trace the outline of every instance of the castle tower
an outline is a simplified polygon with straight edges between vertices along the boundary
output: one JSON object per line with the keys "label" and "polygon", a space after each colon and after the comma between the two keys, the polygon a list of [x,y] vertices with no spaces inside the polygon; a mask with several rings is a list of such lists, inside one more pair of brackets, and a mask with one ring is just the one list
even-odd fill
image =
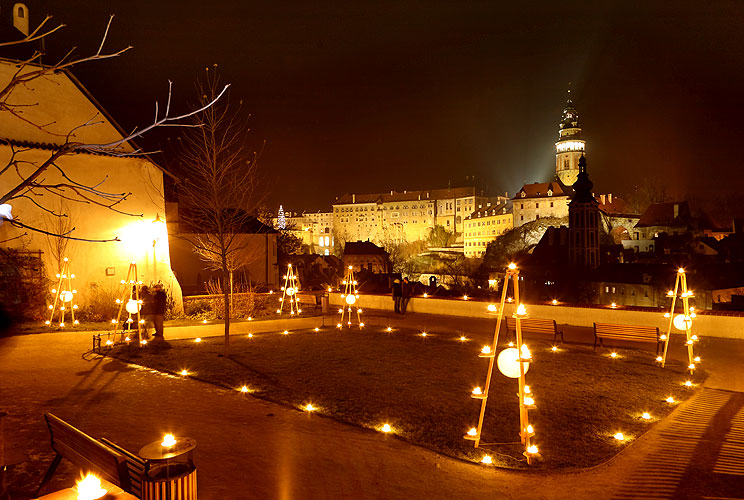
{"label": "castle tower", "polygon": [[599,234],[600,216],[599,205],[592,192],[593,184],[589,178],[586,169],[586,159],[582,154],[578,161],[579,172],[576,181],[572,186],[575,192],[573,199],[569,204],[569,261],[572,266],[590,268],[595,268],[599,266]]}
{"label": "castle tower", "polygon": [[559,141],[555,143],[556,151],[556,174],[563,183],[568,186],[572,185],[576,182],[579,171],[579,158],[585,153],[585,142],[581,137],[581,129],[579,125],[579,118],[571,100],[569,91],[569,97],[562,114],[561,122],[559,128]]}

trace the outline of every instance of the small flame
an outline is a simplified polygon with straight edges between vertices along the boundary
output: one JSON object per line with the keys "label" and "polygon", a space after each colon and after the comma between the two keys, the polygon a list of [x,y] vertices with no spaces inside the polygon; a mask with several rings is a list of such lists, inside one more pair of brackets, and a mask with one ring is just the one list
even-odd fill
{"label": "small flame", "polygon": [[80,481],[77,484],[78,500],[94,500],[100,498],[108,492],[102,488],[101,481],[99,478],[92,474],[88,474]]}
{"label": "small flame", "polygon": [[249,391],[248,387],[245,385],[241,387],[240,391],[243,393],[248,393]]}
{"label": "small flame", "polygon": [[524,404],[528,406],[531,406],[535,404],[535,402],[533,398],[531,397],[524,397]]}
{"label": "small flame", "polygon": [[532,425],[530,424],[529,424],[526,429],[527,433],[531,434],[534,433],[534,429]]}
{"label": "small flame", "polygon": [[642,419],[646,420],[650,420],[651,418],[651,417],[650,413],[646,412],[645,411],[642,415]]}
{"label": "small flame", "polygon": [[619,441],[623,441],[625,438],[622,432],[619,432],[614,435],[614,438]]}
{"label": "small flame", "polygon": [[527,313],[524,304],[520,304],[518,305],[516,314],[519,316],[525,316]]}
{"label": "small flame", "polygon": [[558,351],[558,347],[554,345],[551,347],[551,351],[556,352]]}
{"label": "small flame", "polygon": [[166,434],[164,437],[163,441],[161,442],[161,446],[166,447],[171,447],[175,445],[177,441],[176,440],[173,434]]}
{"label": "small flame", "polygon": [[315,411],[317,409],[312,403],[309,403],[305,406],[305,410],[309,412]]}
{"label": "small flame", "polygon": [[489,354],[491,353],[491,349],[490,346],[483,346],[482,350],[481,351],[482,354]]}
{"label": "small flame", "polygon": [[466,341],[467,339],[467,337],[463,336],[462,336],[458,339],[462,342]]}
{"label": "small flame", "polygon": [[527,453],[532,454],[537,454],[538,452],[539,451],[537,446],[536,445],[532,445],[527,448]]}
{"label": "small flame", "polygon": [[531,353],[527,345],[523,344],[521,347],[521,355],[522,359],[530,359],[531,357]]}
{"label": "small flame", "polygon": [[381,431],[385,433],[388,433],[392,432],[392,429],[390,425],[386,423],[381,427]]}
{"label": "small flame", "polygon": [[476,436],[477,434],[477,429],[475,428],[471,428],[467,433],[467,435],[472,436]]}
{"label": "small flame", "polygon": [[483,393],[480,387],[477,387],[473,389],[472,394],[479,395],[483,394]]}
{"label": "small flame", "polygon": [[203,340],[200,338],[196,338],[195,341],[197,343],[199,343]]}
{"label": "small flame", "polygon": [[489,455],[484,455],[481,461],[481,463],[486,464],[492,464],[492,457]]}
{"label": "small flame", "polygon": [[496,312],[497,310],[497,308],[495,304],[490,304],[487,306],[487,310],[490,312]]}
{"label": "small flame", "polygon": [[616,352],[612,352],[610,355],[611,358],[617,358],[617,356],[618,356]]}
{"label": "small flame", "polygon": [[671,396],[669,396],[666,400],[667,403],[674,403],[675,401],[673,397]]}

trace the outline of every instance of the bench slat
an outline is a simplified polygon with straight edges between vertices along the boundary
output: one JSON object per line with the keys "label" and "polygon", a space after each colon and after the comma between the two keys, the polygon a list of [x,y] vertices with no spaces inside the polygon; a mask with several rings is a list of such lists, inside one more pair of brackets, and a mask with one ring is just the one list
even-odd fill
{"label": "bench slat", "polygon": [[[55,415],[48,413],[45,417],[50,434],[52,448],[59,456],[64,458],[83,471],[94,471],[102,475],[104,479],[129,492],[130,486],[125,457],[113,449],[100,442],[69,424]],[[39,492],[56,468],[53,461],[53,465],[39,488]]]}
{"label": "bench slat", "polygon": [[594,323],[594,333],[595,337],[594,346],[595,351],[598,339],[602,345],[604,338],[640,342],[657,343],[657,354],[658,354],[660,343],[659,331],[658,327],[654,327],[634,325],[608,324],[603,323]]}
{"label": "bench slat", "polygon": [[[539,333],[552,334],[555,340],[559,334],[563,341],[563,333],[557,329],[557,326],[554,320],[535,318],[527,318],[521,320],[521,327],[523,332]],[[516,331],[516,318],[506,316],[506,325],[507,331]]]}

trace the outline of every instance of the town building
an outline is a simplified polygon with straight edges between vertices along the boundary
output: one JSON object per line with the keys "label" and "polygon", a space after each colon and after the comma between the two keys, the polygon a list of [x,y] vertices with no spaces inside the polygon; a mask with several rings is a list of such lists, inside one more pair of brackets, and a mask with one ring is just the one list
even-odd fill
{"label": "town building", "polygon": [[[6,204],[12,206],[12,216],[24,225],[52,233],[68,232],[73,239],[60,238],[4,223],[0,227],[0,240],[5,248],[36,252],[44,264],[47,275],[53,279],[65,257],[69,259],[71,271],[75,274],[76,302],[82,308],[100,296],[119,290],[121,280],[126,279],[132,262],[137,262],[137,276],[133,278],[145,283],[162,282],[177,305],[181,305],[181,289],[171,270],[167,228],[165,223],[164,176],[169,175],[147,156],[134,153],[139,148],[129,143],[122,143],[114,154],[83,152],[61,156],[53,160],[55,168],[47,168],[43,174],[43,184],[69,186],[64,192],[51,188],[38,198],[30,194],[10,199]],[[56,71],[27,84],[14,87],[9,98],[11,102],[35,104],[23,107],[22,118],[7,110],[0,113],[0,162],[4,167],[14,161],[21,178],[12,167],[0,174],[1,196],[59,151],[71,131],[75,131],[74,141],[87,144],[109,144],[123,139],[127,135],[75,77],[68,71]],[[21,69],[16,61],[0,60],[0,80],[7,83],[16,75],[38,70],[40,66],[27,63]],[[76,190],[101,204],[75,196]],[[118,199],[122,200],[111,208],[105,207]],[[122,193],[120,199],[110,193]],[[67,216],[58,217],[51,212]]]}
{"label": "town building", "polygon": [[462,242],[463,222],[466,217],[486,204],[490,199],[473,187],[464,187],[416,191],[410,191],[369,194],[346,194],[336,199],[333,205],[333,231],[339,241],[371,241],[381,244],[396,242],[426,240],[431,229],[437,224],[454,233],[459,233]]}
{"label": "town building", "polygon": [[351,267],[355,273],[366,271],[372,273],[385,274],[391,272],[392,268],[389,255],[384,249],[368,241],[358,241],[356,242],[346,242],[344,247],[343,260],[344,269]]}
{"label": "town building", "polygon": [[494,204],[489,202],[483,207],[477,210],[466,217],[464,223],[464,231],[463,235],[464,253],[465,257],[484,257],[488,243],[495,240],[506,232],[513,228],[513,221],[512,206],[511,202],[503,202]]}
{"label": "town building", "polygon": [[512,199],[514,220],[515,227],[546,217],[563,218],[568,217],[568,205],[573,191],[557,179],[551,182],[526,184],[520,189]]}
{"label": "town building", "polygon": [[[195,252],[193,242],[217,248],[217,240],[209,231],[213,228],[207,223],[200,227],[199,218],[192,215],[177,202],[168,202],[166,215],[168,230],[170,236],[170,252],[173,270],[183,290],[184,295],[191,295],[208,293],[210,280],[214,284],[224,282],[218,255],[212,255],[213,258],[206,259]],[[233,282],[236,286],[262,284],[272,287],[279,283],[279,277],[277,245],[277,231],[271,227],[260,222],[257,218],[238,209],[229,209],[224,219],[231,221],[231,231],[230,238],[233,251],[228,258],[228,265],[233,267]]]}

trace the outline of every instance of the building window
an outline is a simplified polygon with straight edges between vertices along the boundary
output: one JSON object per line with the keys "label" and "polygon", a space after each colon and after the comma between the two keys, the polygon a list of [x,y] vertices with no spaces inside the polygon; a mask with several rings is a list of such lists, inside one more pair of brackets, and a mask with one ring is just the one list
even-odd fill
{"label": "building window", "polygon": [[524,209],[524,203],[521,203],[520,205],[520,209]]}
{"label": "building window", "polygon": [[539,202],[536,202],[535,207],[537,209],[539,209]]}
{"label": "building window", "polygon": [[550,208],[553,208],[554,205],[552,201],[550,203]]}

